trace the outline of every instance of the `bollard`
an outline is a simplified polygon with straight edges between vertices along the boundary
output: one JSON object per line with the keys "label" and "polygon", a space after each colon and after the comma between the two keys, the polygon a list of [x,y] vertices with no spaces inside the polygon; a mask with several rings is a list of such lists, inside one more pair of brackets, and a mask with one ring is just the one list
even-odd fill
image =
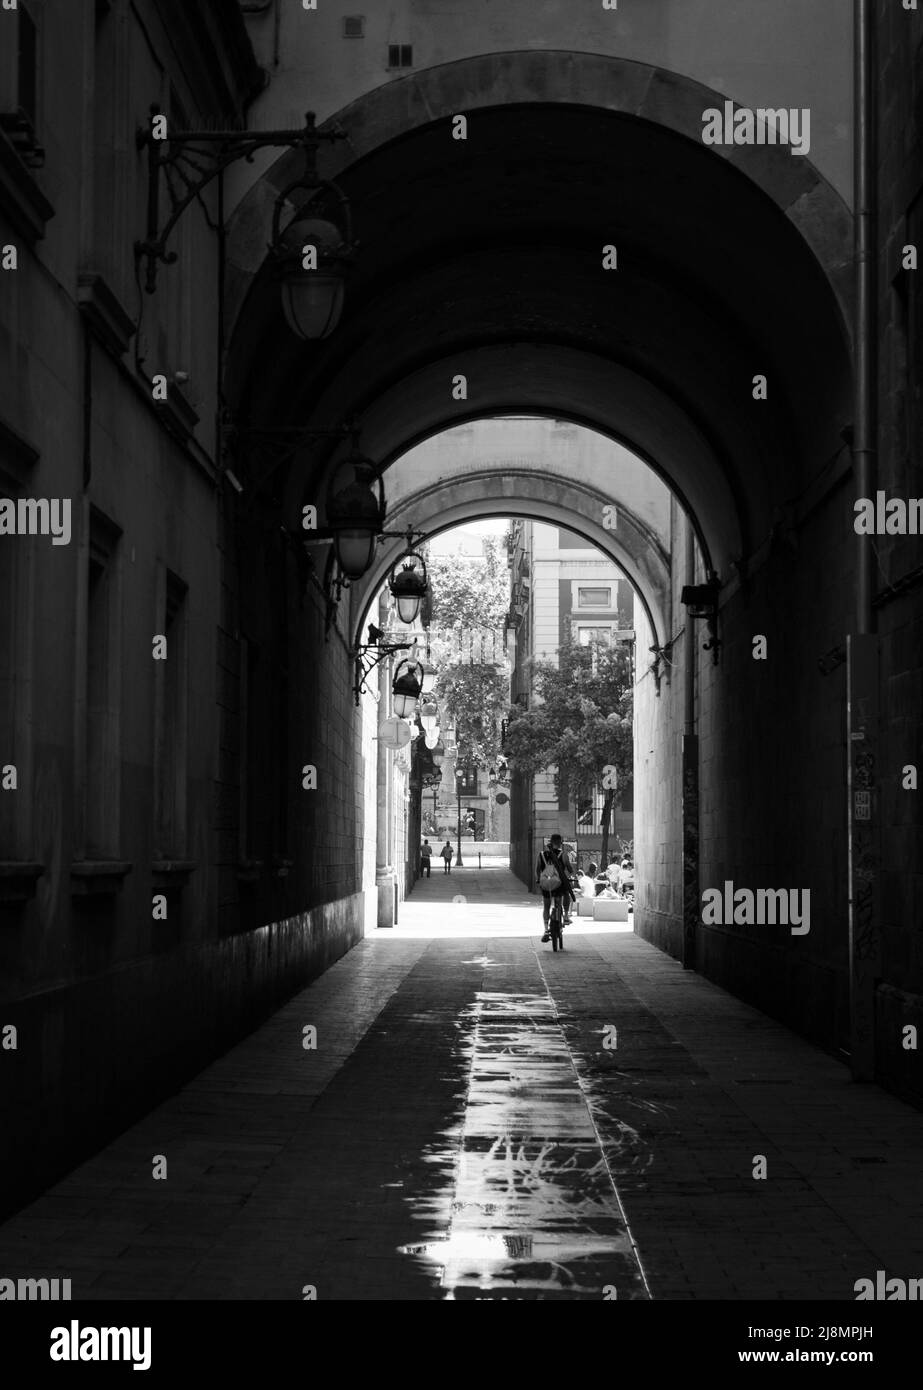
{"label": "bollard", "polygon": [[478,852],[478,866],[480,870],[481,868],[481,854],[482,853]]}

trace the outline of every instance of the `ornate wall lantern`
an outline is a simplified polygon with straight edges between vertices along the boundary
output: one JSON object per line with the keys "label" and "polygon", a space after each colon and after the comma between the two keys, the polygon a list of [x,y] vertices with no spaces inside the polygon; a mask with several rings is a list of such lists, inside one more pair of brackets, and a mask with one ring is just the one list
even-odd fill
{"label": "ornate wall lantern", "polygon": [[389,589],[394,599],[400,621],[406,625],[412,625],[418,617],[428,586],[427,570],[424,558],[415,552],[410,552],[400,560],[401,568],[398,572],[393,571],[389,579]]}
{"label": "ornate wall lantern", "polygon": [[[407,718],[412,714],[420,695],[422,683],[422,668],[419,662],[405,658],[398,665],[392,687],[392,694],[395,714],[402,718]],[[408,668],[401,674],[402,667]],[[415,674],[415,670],[421,674]]]}
{"label": "ornate wall lantern", "polygon": [[[341,464],[331,482],[326,505],[327,530],[332,535],[337,562],[343,575],[349,580],[360,579],[371,566],[379,536],[383,533],[385,510],[383,483],[378,468],[355,447]],[[351,467],[353,471],[352,479],[344,482],[342,473]]]}

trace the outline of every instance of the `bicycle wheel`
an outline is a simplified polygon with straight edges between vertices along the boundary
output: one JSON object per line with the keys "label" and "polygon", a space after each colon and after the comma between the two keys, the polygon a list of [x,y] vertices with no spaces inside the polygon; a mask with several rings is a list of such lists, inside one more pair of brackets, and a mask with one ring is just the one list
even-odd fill
{"label": "bicycle wheel", "polygon": [[552,913],[550,923],[550,927],[553,951],[563,950],[562,914],[560,906],[555,904]]}

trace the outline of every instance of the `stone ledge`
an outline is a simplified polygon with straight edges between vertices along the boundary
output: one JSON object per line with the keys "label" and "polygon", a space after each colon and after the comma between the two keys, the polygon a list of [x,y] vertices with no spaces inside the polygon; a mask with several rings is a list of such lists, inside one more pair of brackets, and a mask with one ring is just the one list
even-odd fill
{"label": "stone ledge", "polygon": [[78,861],[71,864],[71,896],[96,896],[113,895],[121,890],[124,879],[134,866],[128,861],[107,861]]}
{"label": "stone ledge", "polygon": [[135,330],[134,322],[102,275],[94,271],[83,271],[78,278],[78,301],[81,312],[98,338],[108,347],[119,355],[124,355]]}
{"label": "stone ledge", "polygon": [[55,209],[42,192],[5,131],[0,129],[0,202],[11,224],[28,242],[32,243],[44,237],[46,224],[55,214]]}
{"label": "stone ledge", "polygon": [[198,866],[198,861],[176,860],[159,860],[152,863],[151,867],[153,884],[155,888],[177,891],[185,887],[188,883],[189,877]]}
{"label": "stone ledge", "polygon": [[193,407],[186,399],[177,383],[171,381],[168,386],[167,399],[163,401],[152,401],[153,408],[161,417],[168,432],[184,443],[191,438],[199,421],[199,416]]}
{"label": "stone ledge", "polygon": [[25,902],[34,896],[37,879],[44,873],[45,864],[23,861],[0,861],[0,902],[13,903]]}

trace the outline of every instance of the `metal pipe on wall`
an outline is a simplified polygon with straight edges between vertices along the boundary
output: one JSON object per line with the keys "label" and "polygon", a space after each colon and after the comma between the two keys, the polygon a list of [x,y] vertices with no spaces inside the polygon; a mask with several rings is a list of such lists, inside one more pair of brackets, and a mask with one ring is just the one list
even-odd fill
{"label": "metal pipe on wall", "polygon": [[[855,328],[855,380],[852,454],[857,497],[873,497],[875,474],[875,295],[875,132],[873,82],[874,0],[854,0],[854,81],[855,127],[854,169],[855,207],[854,248],[856,281]],[[857,541],[856,631],[861,635],[875,631],[876,614],[873,605],[873,538],[862,534]]]}
{"label": "metal pipe on wall", "polygon": [[[882,971],[881,876],[880,671],[873,589],[874,537],[857,534],[855,632],[847,635],[847,713],[848,939],[850,1062],[853,1080],[868,1082],[876,1078],[877,991]],[[873,497],[876,481],[876,277],[877,237],[876,233],[875,10],[874,0],[854,0],[854,181],[855,203],[855,376],[852,456],[856,497]]]}

